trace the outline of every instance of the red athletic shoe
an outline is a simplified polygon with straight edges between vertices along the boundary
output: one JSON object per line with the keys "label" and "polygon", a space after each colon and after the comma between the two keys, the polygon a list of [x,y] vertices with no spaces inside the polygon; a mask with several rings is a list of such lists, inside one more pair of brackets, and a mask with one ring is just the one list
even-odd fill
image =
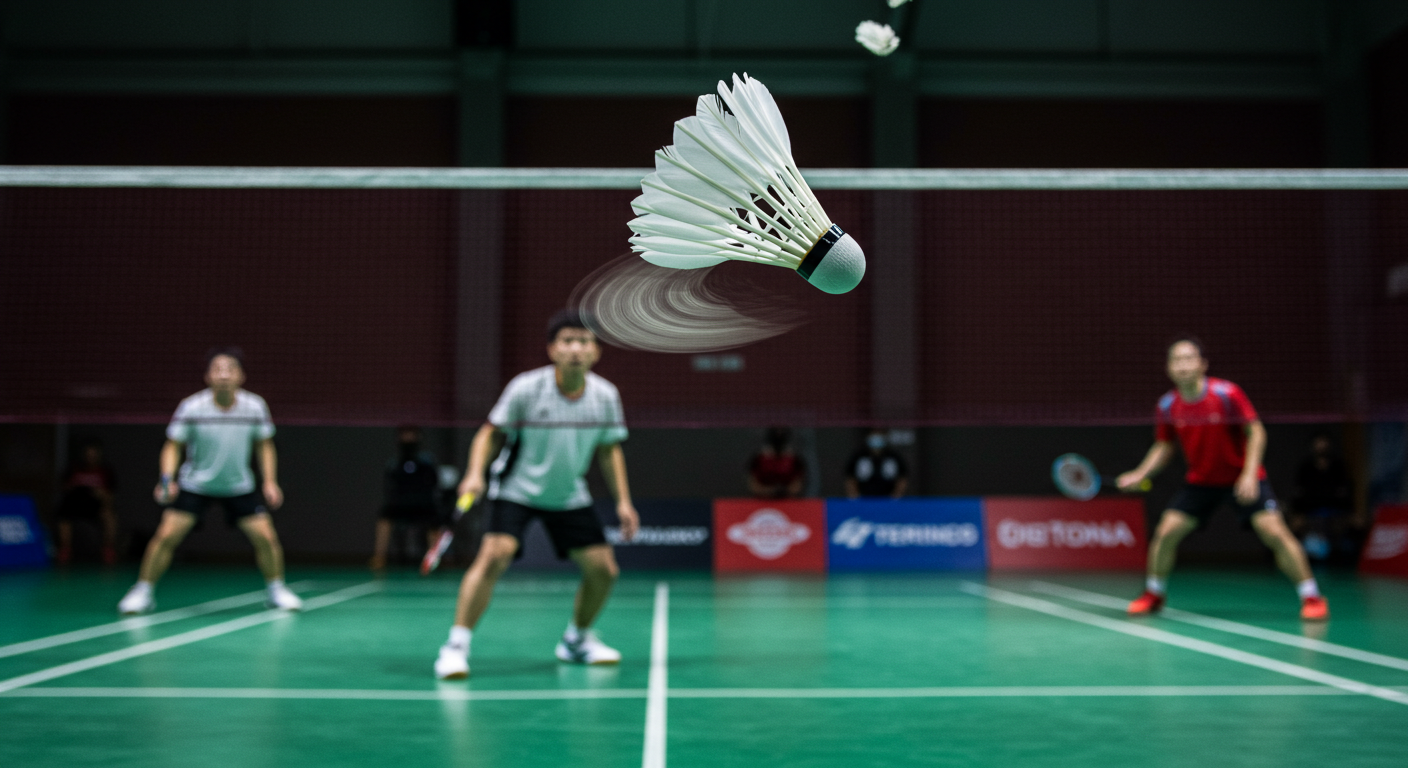
{"label": "red athletic shoe", "polygon": [[1300,614],[1302,619],[1308,621],[1323,621],[1329,618],[1328,602],[1324,597],[1320,596],[1308,597],[1302,600],[1302,605]]}
{"label": "red athletic shoe", "polygon": [[1148,615],[1156,613],[1163,607],[1165,601],[1165,597],[1146,590],[1141,596],[1137,598],[1128,605],[1127,612],[1131,615]]}

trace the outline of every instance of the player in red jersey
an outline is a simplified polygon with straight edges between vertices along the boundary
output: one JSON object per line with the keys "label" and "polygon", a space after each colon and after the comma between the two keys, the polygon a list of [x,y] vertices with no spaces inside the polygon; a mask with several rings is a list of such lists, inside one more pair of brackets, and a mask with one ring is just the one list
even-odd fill
{"label": "player in red jersey", "polygon": [[1188,467],[1184,486],[1163,513],[1149,547],[1146,591],[1128,606],[1129,614],[1139,615],[1157,612],[1164,605],[1166,584],[1174,565],[1177,547],[1181,540],[1211,517],[1218,507],[1229,502],[1274,553],[1277,565],[1295,584],[1302,601],[1301,618],[1308,620],[1328,619],[1328,603],[1320,594],[1303,550],[1285,523],[1262,466],[1267,434],[1246,394],[1232,382],[1206,376],[1207,363],[1198,340],[1183,336],[1168,348],[1167,374],[1176,387],[1159,399],[1155,442],[1138,468],[1118,476],[1116,483],[1121,490],[1133,490],[1144,480],[1161,471],[1174,456],[1176,442],[1182,448]]}

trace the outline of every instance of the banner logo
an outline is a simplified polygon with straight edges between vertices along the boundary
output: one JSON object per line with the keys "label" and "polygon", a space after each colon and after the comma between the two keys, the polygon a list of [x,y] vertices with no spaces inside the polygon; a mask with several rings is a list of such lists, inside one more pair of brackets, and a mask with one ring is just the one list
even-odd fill
{"label": "banner logo", "polygon": [[34,537],[26,518],[18,516],[0,516],[0,545],[18,545],[32,542]]}
{"label": "banner logo", "polygon": [[1364,559],[1377,560],[1394,558],[1408,551],[1408,524],[1380,524],[1374,527],[1372,534],[1363,554]]}
{"label": "banner logo", "polygon": [[861,549],[872,535],[875,547],[975,547],[980,542],[980,532],[978,526],[972,523],[927,524],[923,523],[877,523],[853,517],[842,522],[832,534],[832,542],[851,550]]}
{"label": "banner logo", "polygon": [[641,526],[633,539],[627,541],[622,538],[619,526],[607,526],[604,530],[608,542],[614,546],[700,546],[709,540],[709,528],[705,526]]}
{"label": "banner logo", "polygon": [[1051,520],[1043,522],[1023,522],[1006,518],[997,526],[997,542],[1005,549],[1029,548],[1042,549],[1050,547],[1072,549],[1134,547],[1139,546],[1134,533],[1124,521],[1089,521]]}
{"label": "banner logo", "polygon": [[812,536],[809,526],[793,522],[782,512],[769,508],[756,511],[745,522],[732,525],[727,529],[727,540],[746,547],[752,555],[764,560],[774,560],[783,556],[795,545],[807,540]]}

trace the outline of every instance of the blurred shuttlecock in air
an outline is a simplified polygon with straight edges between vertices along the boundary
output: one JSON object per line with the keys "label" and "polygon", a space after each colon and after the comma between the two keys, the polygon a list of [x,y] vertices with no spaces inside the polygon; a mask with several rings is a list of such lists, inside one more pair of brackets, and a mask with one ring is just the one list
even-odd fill
{"label": "blurred shuttlecock in air", "polygon": [[651,264],[676,269],[694,269],[712,266],[731,259],[791,268],[819,289],[832,294],[847,293],[859,283],[865,272],[864,252],[852,237],[833,224],[796,167],[787,129],[773,98],[762,83],[745,75],[733,77],[733,89],[721,81],[715,94],[700,96],[695,115],[675,122],[672,145],[656,152],[656,171],[642,180],[642,194],[633,201],[632,248]]}
{"label": "blurred shuttlecock in air", "polygon": [[892,53],[898,48],[900,40],[891,27],[887,24],[883,25],[876,22],[867,20],[860,23],[856,29],[855,40],[877,56],[886,56]]}

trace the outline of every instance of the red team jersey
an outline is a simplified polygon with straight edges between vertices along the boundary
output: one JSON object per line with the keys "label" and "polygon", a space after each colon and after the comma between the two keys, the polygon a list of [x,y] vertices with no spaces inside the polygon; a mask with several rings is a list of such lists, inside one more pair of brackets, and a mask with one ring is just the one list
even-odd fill
{"label": "red team jersey", "polygon": [[[1256,411],[1240,387],[1230,381],[1208,377],[1203,397],[1191,402],[1183,399],[1176,389],[1169,391],[1159,400],[1156,416],[1156,440],[1168,442],[1177,441],[1183,451],[1188,467],[1185,479],[1188,484],[1207,486],[1229,486],[1234,485],[1244,466],[1247,437],[1246,426],[1258,419]],[[1263,466],[1257,475],[1261,481],[1267,478]]]}

